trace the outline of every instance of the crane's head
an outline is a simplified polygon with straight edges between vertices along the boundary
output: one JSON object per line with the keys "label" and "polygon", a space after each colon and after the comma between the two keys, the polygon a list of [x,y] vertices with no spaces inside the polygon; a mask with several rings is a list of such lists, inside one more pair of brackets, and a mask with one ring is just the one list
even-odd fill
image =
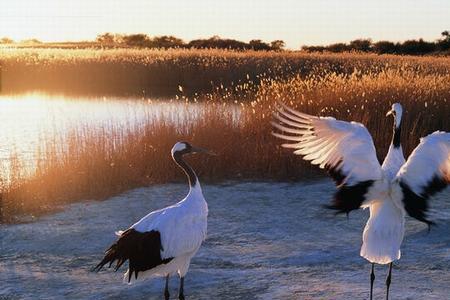
{"label": "crane's head", "polygon": [[193,146],[187,142],[177,142],[173,147],[171,151],[172,157],[176,154],[180,154],[182,155],[186,154],[201,153],[205,153],[211,155],[216,155],[215,153],[203,148]]}
{"label": "crane's head", "polygon": [[402,116],[402,112],[403,112],[401,104],[397,103],[394,103],[392,106],[391,110],[387,112],[386,116],[393,115],[395,122],[396,127],[399,127],[401,123]]}

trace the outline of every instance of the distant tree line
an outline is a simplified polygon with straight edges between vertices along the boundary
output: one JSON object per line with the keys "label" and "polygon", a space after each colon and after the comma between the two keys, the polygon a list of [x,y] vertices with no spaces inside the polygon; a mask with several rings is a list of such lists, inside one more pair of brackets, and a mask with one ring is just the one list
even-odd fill
{"label": "distant tree line", "polygon": [[[140,33],[136,34],[122,34],[104,33],[97,36],[94,43],[103,47],[123,47],[156,48],[195,48],[199,49],[206,48],[229,49],[233,50],[282,51],[285,46],[284,40],[275,40],[267,43],[259,39],[250,40],[249,42],[245,42],[233,39],[228,39],[215,36],[204,39],[197,39],[186,42],[179,38],[172,36],[160,36],[150,37],[149,35]],[[368,52],[382,54],[399,54],[420,55],[438,53],[450,54],[450,31],[443,31],[440,38],[433,42],[425,41],[422,39],[400,42],[382,41],[374,42],[370,39],[358,39],[345,43],[337,43],[325,46],[303,46],[301,50],[311,52],[349,52],[353,51],[362,52]],[[38,39],[30,39],[19,42],[22,44],[42,44]],[[14,44],[13,40],[7,37],[4,37],[0,39],[0,44]]]}
{"label": "distant tree line", "polygon": [[420,55],[435,53],[440,52],[446,53],[450,52],[450,31],[445,31],[441,33],[441,38],[433,42],[424,41],[423,39],[415,40],[406,40],[408,41],[394,43],[389,41],[382,41],[374,42],[370,39],[360,39],[354,40],[348,43],[338,43],[325,46],[303,46],[302,49],[309,52],[348,52],[352,51],[365,52],[369,52],[381,54],[397,54]]}
{"label": "distant tree line", "polygon": [[151,37],[145,34],[129,34],[129,35],[105,33],[97,36],[96,41],[97,42],[104,45],[111,45],[150,48],[214,48],[240,50],[273,50],[278,51],[283,50],[285,43],[281,40],[277,40],[267,43],[257,39],[249,41],[248,43],[232,39],[225,39],[215,36],[205,39],[198,39],[186,42],[179,38],[172,36],[161,36]]}
{"label": "distant tree line", "polygon": [[[41,44],[42,42],[37,39],[26,39],[28,40],[23,40],[19,42],[22,44]],[[7,37],[4,37],[0,38],[0,44],[12,44],[16,42],[12,39]]]}
{"label": "distant tree line", "polygon": [[7,37],[2,37],[4,38],[0,38],[0,44],[11,44],[15,42],[11,39]]}

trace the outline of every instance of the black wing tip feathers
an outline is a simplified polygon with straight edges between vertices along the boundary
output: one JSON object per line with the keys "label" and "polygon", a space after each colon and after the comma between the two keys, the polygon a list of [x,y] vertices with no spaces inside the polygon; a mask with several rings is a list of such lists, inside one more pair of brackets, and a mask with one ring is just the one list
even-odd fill
{"label": "black wing tip feathers", "polygon": [[105,251],[105,255],[101,262],[91,270],[94,272],[99,272],[105,265],[109,263],[108,269],[109,267],[110,269],[115,260],[117,260],[117,264],[114,268],[116,272],[122,265],[126,260],[122,257],[118,257],[118,254],[116,253],[117,249],[117,243],[115,243],[109,248]]}
{"label": "black wing tip feathers", "polygon": [[341,186],[345,181],[345,180],[347,177],[341,170],[341,168],[343,161],[341,158],[336,164],[332,165],[331,166],[328,162],[325,166],[325,169],[330,177],[331,177],[337,186]]}
{"label": "black wing tip feathers", "polygon": [[400,181],[399,184],[402,190],[403,194],[403,199],[402,199],[406,212],[412,217],[428,225],[430,231],[431,227],[436,225],[435,223],[427,219],[428,203],[428,199],[432,196],[438,192],[442,190],[447,186],[447,182],[442,178],[436,175],[422,188],[422,192],[420,195],[414,192],[408,184],[404,181]]}
{"label": "black wing tip feathers", "polygon": [[103,265],[99,264],[96,266],[91,268],[90,271],[90,272],[94,272],[97,273],[102,269]]}
{"label": "black wing tip feathers", "polygon": [[366,194],[375,181],[373,180],[366,180],[353,185],[347,185],[344,183],[339,186],[337,191],[334,196],[333,201],[331,205],[327,205],[326,208],[337,211],[335,215],[342,214],[346,214],[348,218],[350,212],[360,208],[365,199]]}
{"label": "black wing tip feathers", "polygon": [[91,270],[98,272],[108,263],[110,268],[116,260],[115,272],[127,261],[129,261],[128,273],[128,281],[130,283],[133,272],[136,279],[138,278],[138,273],[144,271],[149,270],[159,265],[168,263],[174,258],[167,258],[163,259],[161,256],[161,252],[163,248],[161,242],[160,233],[154,230],[147,232],[139,232],[131,228],[121,234],[119,238],[105,253],[105,255],[101,262]]}
{"label": "black wing tip feathers", "polygon": [[103,259],[100,263],[91,269],[91,272],[99,272],[103,267],[106,263],[103,262]]}

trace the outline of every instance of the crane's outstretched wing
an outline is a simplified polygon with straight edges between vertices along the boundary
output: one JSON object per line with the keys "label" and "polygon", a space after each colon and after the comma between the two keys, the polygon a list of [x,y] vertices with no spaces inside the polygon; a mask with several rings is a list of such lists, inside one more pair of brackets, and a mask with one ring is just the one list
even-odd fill
{"label": "crane's outstretched wing", "polygon": [[381,167],[376,155],[375,147],[371,136],[365,127],[361,123],[340,121],[330,117],[318,117],[298,112],[281,103],[280,103],[274,116],[279,122],[272,122],[273,126],[283,133],[272,133],[277,137],[293,143],[282,144],[283,147],[295,149],[294,153],[302,156],[311,163],[327,170],[338,186],[338,190],[334,197],[333,204],[328,207],[346,213],[361,207],[366,200],[372,200],[371,193],[376,185],[375,183],[382,177]]}
{"label": "crane's outstretched wing", "polygon": [[426,218],[426,214],[428,207],[428,199],[436,193],[444,189],[450,182],[450,133],[437,131],[421,139],[420,143],[415,149],[409,157],[407,161],[402,167],[397,174],[396,179],[401,188],[403,195],[403,204],[407,213],[418,220],[429,224],[433,223]]}

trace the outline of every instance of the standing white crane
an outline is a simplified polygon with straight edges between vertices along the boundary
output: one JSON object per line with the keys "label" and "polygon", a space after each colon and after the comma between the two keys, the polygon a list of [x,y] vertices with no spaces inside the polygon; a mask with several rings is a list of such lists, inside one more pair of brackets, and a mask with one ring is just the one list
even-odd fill
{"label": "standing white crane", "polygon": [[214,153],[204,149],[195,147],[186,142],[177,142],[171,150],[172,158],[187,175],[189,183],[189,193],[185,198],[176,204],[150,213],[125,231],[120,231],[116,234],[120,237],[113,245],[106,250],[103,260],[98,264],[94,270],[98,271],[107,263],[110,267],[117,259],[116,271],[128,260],[129,266],[123,280],[128,282],[132,280],[143,279],[151,277],[164,276],[166,280],[164,295],[165,299],[169,299],[169,277],[177,273],[180,277],[179,300],[184,300],[184,278],[188,270],[191,259],[196,253],[205,239],[207,232],[207,223],[208,207],[203,195],[199,181],[194,171],[183,159],[183,155],[200,152],[214,155]]}
{"label": "standing white crane", "polygon": [[299,112],[280,103],[274,116],[279,122],[272,122],[273,126],[283,133],[272,133],[277,137],[291,142],[281,146],[294,149],[294,153],[316,165],[326,169],[337,185],[337,191],[329,208],[334,209],[339,213],[348,213],[361,207],[370,209],[370,217],[364,229],[362,246],[359,254],[372,264],[370,279],[370,299],[372,299],[374,279],[374,264],[389,264],[389,270],[386,282],[387,289],[386,300],[389,296],[393,261],[400,259],[401,254],[400,249],[404,234],[405,213],[431,226],[432,222],[427,219],[428,200],[435,193],[444,189],[450,182],[450,133],[437,131],[420,140],[420,143],[405,163],[400,141],[402,118],[402,106],[396,102],[387,115],[394,115],[394,132],[391,145],[382,166],[378,162],[372,137],[361,123],[340,121],[330,117],[317,117]]}

